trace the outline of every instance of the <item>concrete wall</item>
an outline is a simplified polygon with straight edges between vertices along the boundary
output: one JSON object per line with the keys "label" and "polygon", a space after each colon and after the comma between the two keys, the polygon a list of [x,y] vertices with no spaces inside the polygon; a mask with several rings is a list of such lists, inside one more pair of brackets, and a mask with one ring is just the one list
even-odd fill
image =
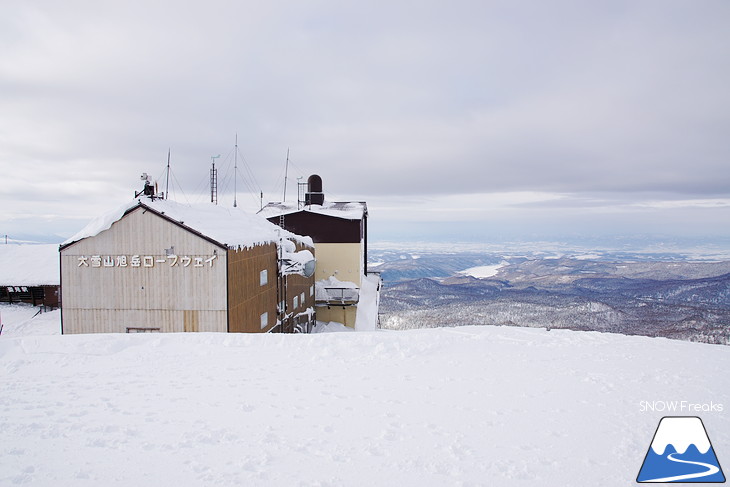
{"label": "concrete wall", "polygon": [[353,282],[359,286],[361,285],[361,277],[363,273],[363,247],[361,243],[316,243],[315,246],[316,251],[317,265],[315,273],[315,280],[322,280],[334,275],[338,280]]}
{"label": "concrete wall", "polygon": [[324,306],[317,306],[316,310],[317,314],[317,321],[328,322],[332,321],[340,323],[352,328],[355,328],[357,308],[356,306],[346,306],[346,307],[334,305],[330,307]]}
{"label": "concrete wall", "polygon": [[[318,281],[334,276],[339,280],[353,282],[360,288],[363,271],[363,245],[359,243],[316,243],[317,265],[314,278]],[[326,322],[333,321],[341,323],[351,327],[355,326],[357,307],[353,306],[316,306],[317,320]]]}

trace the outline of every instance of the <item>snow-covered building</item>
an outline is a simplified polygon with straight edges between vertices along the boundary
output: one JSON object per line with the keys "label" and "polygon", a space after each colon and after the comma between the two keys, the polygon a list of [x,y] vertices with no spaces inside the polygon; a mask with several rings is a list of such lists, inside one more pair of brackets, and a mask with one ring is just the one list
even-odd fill
{"label": "snow-covered building", "polygon": [[258,213],[288,231],[312,237],[316,251],[317,263],[315,274],[316,284],[316,308],[318,321],[334,321],[357,329],[372,329],[376,328],[380,283],[379,275],[367,273],[368,211],[366,202],[326,202],[322,188],[322,180],[317,174],[308,177],[307,190],[303,200],[295,202],[271,202]]}
{"label": "snow-covered building", "polygon": [[307,331],[314,320],[314,278],[312,274],[314,251],[312,240],[283,230],[260,217],[235,208],[226,208],[210,204],[189,206],[165,200],[145,199],[136,200],[94,220],[60,247],[62,314],[62,333],[123,332],[240,332]]}
{"label": "snow-covered building", "polygon": [[53,244],[7,244],[0,246],[0,302],[26,302],[36,306],[55,308],[59,307],[59,267],[58,246]]}

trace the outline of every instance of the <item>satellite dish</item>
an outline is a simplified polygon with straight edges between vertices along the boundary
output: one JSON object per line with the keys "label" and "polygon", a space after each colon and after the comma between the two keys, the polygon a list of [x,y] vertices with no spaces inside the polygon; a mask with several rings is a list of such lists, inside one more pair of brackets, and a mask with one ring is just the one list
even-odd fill
{"label": "satellite dish", "polygon": [[315,272],[316,265],[316,261],[317,260],[313,259],[308,261],[304,264],[303,273],[304,277],[308,278],[313,276]]}

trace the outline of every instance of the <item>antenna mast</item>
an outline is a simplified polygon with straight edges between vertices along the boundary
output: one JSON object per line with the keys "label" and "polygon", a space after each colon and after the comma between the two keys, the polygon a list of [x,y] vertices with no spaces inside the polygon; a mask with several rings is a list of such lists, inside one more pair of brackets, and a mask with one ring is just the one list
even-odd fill
{"label": "antenna mast", "polygon": [[215,167],[215,159],[220,157],[220,154],[215,156],[211,156],[212,162],[212,167],[210,173],[210,180],[211,198],[211,202],[217,205],[217,171]]}
{"label": "antenna mast", "polygon": [[284,187],[283,198],[283,202],[287,201],[286,200],[286,185],[288,177],[289,156],[289,148],[287,148],[287,156],[285,170]]}
{"label": "antenna mast", "polygon": [[237,134],[236,132],[235,138],[235,142],[234,163],[234,197],[233,208],[237,207],[237,202],[236,198],[237,194],[236,188],[237,172],[237,159],[238,149],[237,138]]}
{"label": "antenna mast", "polygon": [[169,184],[170,164],[170,160],[171,150],[169,147],[168,152],[167,170],[166,177],[166,189],[164,199],[168,199],[169,197]]}

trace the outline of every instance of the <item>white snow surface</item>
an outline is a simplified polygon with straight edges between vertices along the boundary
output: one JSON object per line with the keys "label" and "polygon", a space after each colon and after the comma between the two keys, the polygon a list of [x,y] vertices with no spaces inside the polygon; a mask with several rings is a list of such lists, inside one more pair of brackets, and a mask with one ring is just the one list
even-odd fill
{"label": "white snow surface", "polygon": [[341,323],[332,321],[329,322],[317,321],[315,325],[312,330],[312,333],[320,333],[343,332],[353,332],[356,330]]}
{"label": "white snow surface", "polygon": [[499,264],[472,267],[459,272],[457,273],[462,275],[471,276],[477,278],[486,278],[495,276],[503,266],[510,264],[508,262],[504,261]]}
{"label": "white snow surface", "polygon": [[356,320],[355,327],[356,331],[376,331],[378,324],[378,314],[379,308],[381,279],[378,275],[370,274],[372,275],[363,276],[356,315]]}
{"label": "white snow surface", "polygon": [[64,242],[66,244],[96,235],[108,229],[128,211],[141,203],[193,229],[202,234],[230,247],[248,247],[278,241],[280,236],[291,239],[313,246],[312,238],[297,235],[282,229],[256,214],[249,213],[239,208],[228,208],[212,204],[186,205],[168,200],[152,200],[144,198],[140,200],[134,200],[113,210],[101,215],[90,222],[79,232]]}
{"label": "white snow surface", "polygon": [[304,250],[296,252],[287,252],[282,254],[282,258],[291,262],[299,264],[302,266],[315,259],[313,254],[308,250]]}
{"label": "white snow surface", "polygon": [[44,313],[40,313],[40,308],[24,303],[12,304],[0,303],[0,322],[3,326],[0,338],[37,335],[60,335],[60,310],[56,310]]}
{"label": "white snow surface", "polygon": [[[474,327],[297,335],[265,334],[118,334],[31,336],[32,324],[26,323],[22,333],[0,335],[0,485],[67,486],[340,486],[398,485],[403,486],[633,486],[659,420],[666,412],[641,412],[640,401],[675,400],[723,404],[726,410],[701,414],[722,465],[730,453],[730,347],[589,332],[501,327]],[[42,329],[50,313],[34,318]]]}
{"label": "white snow surface", "polygon": [[0,246],[0,286],[25,286],[58,285],[60,280],[59,246],[55,244],[9,244]]}
{"label": "white snow surface", "polygon": [[317,286],[323,289],[326,287],[345,288],[353,289],[357,289],[357,284],[351,281],[342,281],[338,279],[334,276],[331,276],[326,279],[320,280],[316,282]]}
{"label": "white snow surface", "polygon": [[300,208],[298,203],[288,202],[275,202],[267,204],[258,214],[263,217],[267,218],[295,213],[301,211],[315,213],[340,218],[352,220],[361,220],[367,211],[366,203],[362,202],[335,202],[325,201],[323,205],[310,205]]}

